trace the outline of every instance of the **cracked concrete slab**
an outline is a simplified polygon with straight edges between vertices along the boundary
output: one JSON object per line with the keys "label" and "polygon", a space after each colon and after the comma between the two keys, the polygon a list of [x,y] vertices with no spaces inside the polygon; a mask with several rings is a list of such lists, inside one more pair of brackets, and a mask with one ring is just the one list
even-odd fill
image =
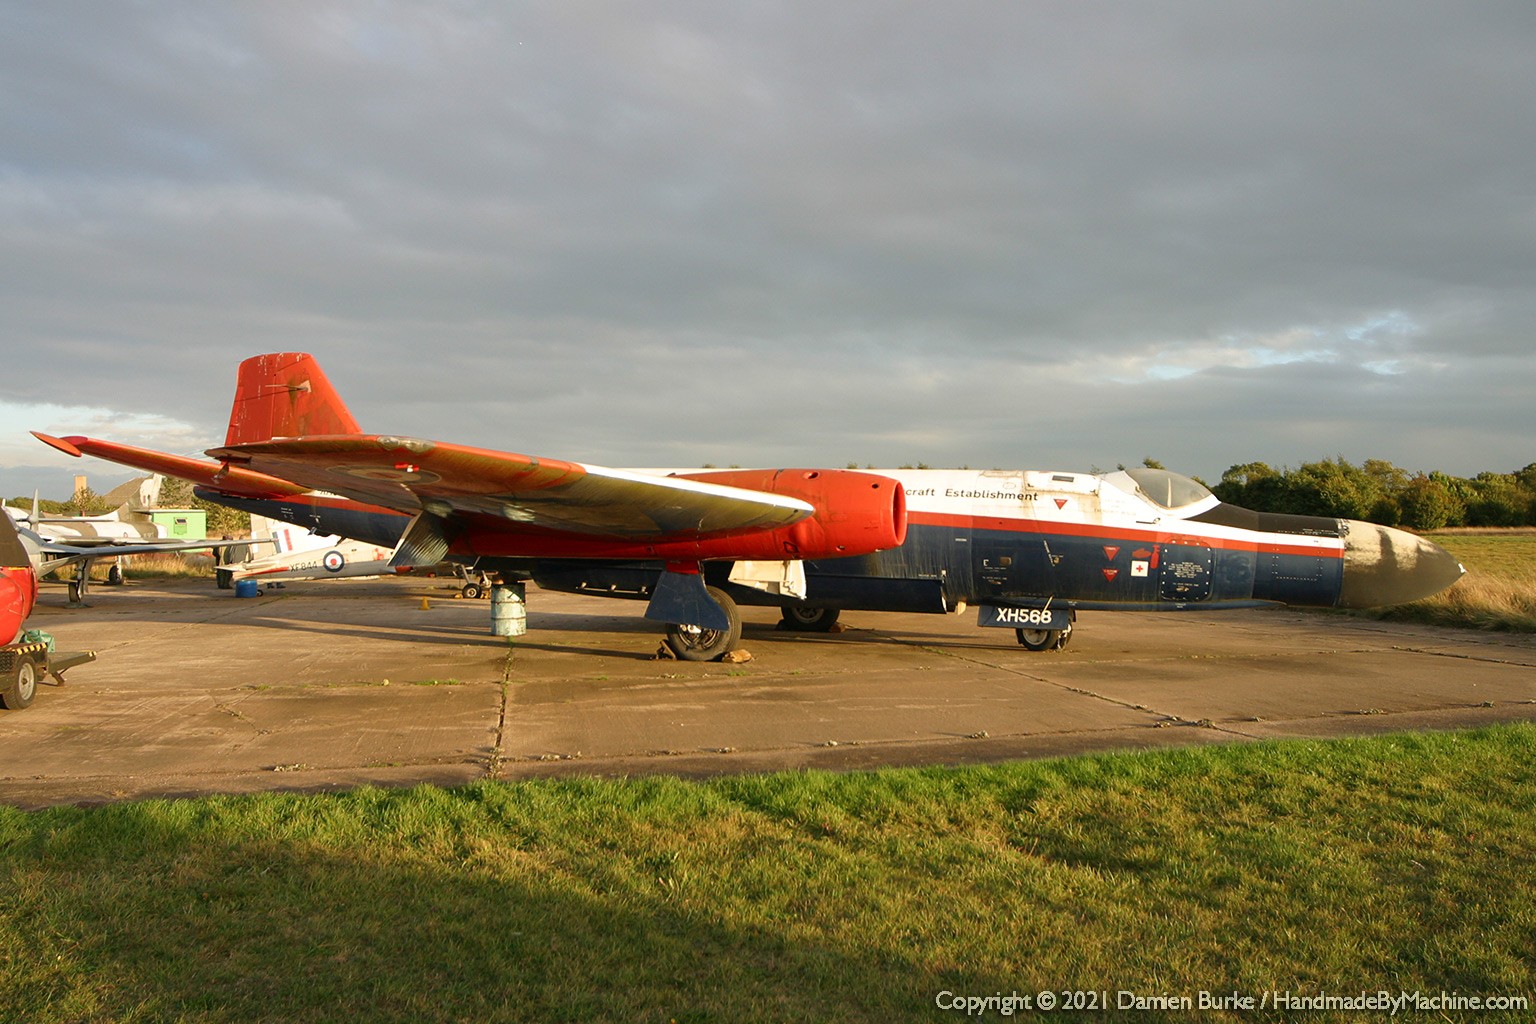
{"label": "cracked concrete slab", "polygon": [[1068,650],[1036,654],[1019,647],[1010,630],[978,629],[972,612],[958,617],[846,612],[835,635],[779,631],[773,609],[743,609],[745,665],[654,661],[659,633],[632,602],[532,591],[528,635],[512,644],[490,636],[488,603],[459,599],[449,583],[409,578],[296,584],[259,598],[241,600],[202,581],[148,582],[94,591],[91,608],[65,609],[62,593],[47,589],[30,625],[53,632],[61,649],[95,648],[100,660],[71,671],[68,687],[43,687],[31,709],[0,712],[0,800],[20,806],[272,789],[318,790],[361,785],[455,784],[488,777],[666,773],[694,776],[759,770],[968,763],[1111,750],[1536,720],[1536,638],[1488,635],[1281,610],[1177,614],[1084,613]]}

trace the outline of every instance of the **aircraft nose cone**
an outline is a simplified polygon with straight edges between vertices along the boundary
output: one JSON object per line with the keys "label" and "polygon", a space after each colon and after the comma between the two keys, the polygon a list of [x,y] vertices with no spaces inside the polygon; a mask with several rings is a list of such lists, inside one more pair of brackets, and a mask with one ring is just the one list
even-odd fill
{"label": "aircraft nose cone", "polygon": [[1365,522],[1349,520],[1346,524],[1343,584],[1338,607],[1365,608],[1404,603],[1430,596],[1457,581],[1465,571],[1456,558],[1435,544],[1408,532]]}

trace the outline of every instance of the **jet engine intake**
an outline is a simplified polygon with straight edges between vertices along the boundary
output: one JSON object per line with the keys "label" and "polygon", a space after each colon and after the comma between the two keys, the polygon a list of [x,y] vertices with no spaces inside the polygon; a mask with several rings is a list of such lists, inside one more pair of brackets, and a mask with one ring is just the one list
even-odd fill
{"label": "jet engine intake", "polygon": [[771,535],[779,559],[815,559],[848,557],[898,547],[905,541],[907,522],[905,492],[899,481],[877,474],[846,470],[810,469],[784,469],[776,470],[728,470],[684,475],[688,479],[799,498],[815,507],[815,514],[794,524],[774,530]]}

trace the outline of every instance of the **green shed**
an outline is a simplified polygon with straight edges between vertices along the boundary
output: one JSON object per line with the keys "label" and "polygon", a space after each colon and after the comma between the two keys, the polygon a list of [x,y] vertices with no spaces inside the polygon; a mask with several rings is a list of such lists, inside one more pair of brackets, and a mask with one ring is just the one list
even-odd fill
{"label": "green shed", "polygon": [[168,540],[202,540],[207,538],[206,511],[201,509],[178,509],[159,508],[142,510],[144,514],[160,529]]}

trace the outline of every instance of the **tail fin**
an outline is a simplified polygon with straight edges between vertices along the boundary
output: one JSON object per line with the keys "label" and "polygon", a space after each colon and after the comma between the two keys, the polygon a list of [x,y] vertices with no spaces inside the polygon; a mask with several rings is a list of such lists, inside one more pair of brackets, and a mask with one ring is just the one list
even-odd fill
{"label": "tail fin", "polygon": [[272,540],[272,549],[274,554],[280,555],[289,553],[293,548],[290,529],[294,529],[284,523],[267,518],[255,513],[251,513],[251,535],[253,540]]}
{"label": "tail fin", "polygon": [[240,364],[236,391],[225,444],[229,446],[281,437],[357,434],[362,432],[313,356],[301,353],[275,353],[249,358]]}

